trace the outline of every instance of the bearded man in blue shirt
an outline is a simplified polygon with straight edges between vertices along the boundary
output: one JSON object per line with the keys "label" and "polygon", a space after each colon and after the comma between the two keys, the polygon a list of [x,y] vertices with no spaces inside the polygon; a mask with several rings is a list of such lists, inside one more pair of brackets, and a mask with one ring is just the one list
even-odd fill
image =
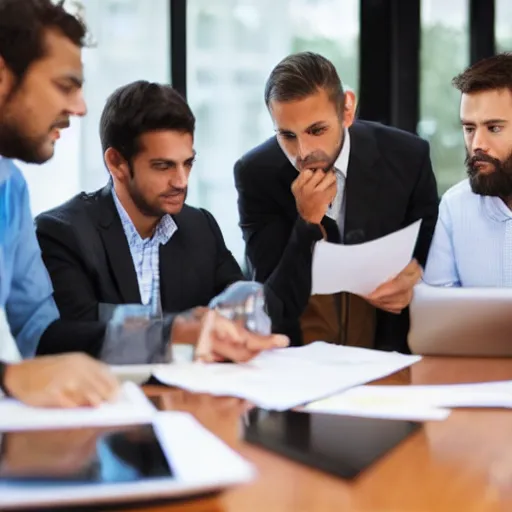
{"label": "bearded man in blue shirt", "polygon": [[438,220],[429,254],[423,281],[432,286],[459,287],[512,287],[512,53],[504,53],[478,61],[453,79],[453,85],[461,92],[460,117],[466,148],[467,179],[455,185],[445,193],[441,201]]}

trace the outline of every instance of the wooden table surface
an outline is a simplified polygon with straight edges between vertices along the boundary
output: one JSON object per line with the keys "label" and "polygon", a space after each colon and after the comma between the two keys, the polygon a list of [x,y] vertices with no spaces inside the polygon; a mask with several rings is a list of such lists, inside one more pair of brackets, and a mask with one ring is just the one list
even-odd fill
{"label": "wooden table surface", "polygon": [[[423,427],[354,480],[349,482],[310,468],[241,441],[241,417],[247,405],[238,399],[220,398],[157,387],[146,388],[147,393],[160,408],[189,411],[204,425],[256,466],[260,476],[252,483],[230,490],[213,497],[194,499],[183,503],[162,505],[146,508],[130,508],[131,511],[172,512],[228,512],[370,511],[375,512],[428,511],[465,512],[488,511],[512,511],[512,411],[494,409],[484,410],[455,410],[446,421],[425,423]],[[512,359],[427,358],[415,365],[377,383],[380,384],[440,384],[512,379]]]}

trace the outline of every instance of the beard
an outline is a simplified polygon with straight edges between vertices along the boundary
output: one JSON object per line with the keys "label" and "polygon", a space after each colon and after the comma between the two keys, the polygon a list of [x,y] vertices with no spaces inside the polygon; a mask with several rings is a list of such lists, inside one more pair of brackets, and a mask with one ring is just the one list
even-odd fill
{"label": "beard", "polygon": [[297,169],[300,171],[307,169],[314,169],[319,168],[326,172],[332,169],[342,150],[344,141],[344,131],[342,127],[341,134],[341,141],[331,155],[329,155],[325,152],[321,150],[314,151],[308,155],[303,159],[297,157],[296,163]]}
{"label": "beard", "polygon": [[41,164],[47,161],[53,156],[53,152],[44,151],[46,137],[31,137],[26,134],[22,126],[14,120],[13,116],[7,116],[0,121],[0,154],[7,158],[18,159],[28,163]]}
{"label": "beard", "polygon": [[[157,204],[149,201],[144,196],[137,185],[134,176],[135,172],[131,164],[129,165],[131,178],[128,183],[128,193],[131,199],[139,211],[145,216],[159,219],[169,213]],[[180,189],[174,188],[165,193],[164,195],[178,195],[183,194],[185,202],[189,188],[185,187],[184,189]]]}
{"label": "beard", "polygon": [[[482,152],[478,152],[471,158],[468,153],[464,164],[466,164],[469,181],[472,191],[476,194],[484,196],[492,196],[504,198],[508,198],[512,197],[512,152],[503,162]],[[485,162],[494,166],[494,171],[487,173],[482,173],[478,167],[478,162]]]}
{"label": "beard", "polygon": [[64,112],[44,131],[40,128],[36,129],[38,118],[33,111],[24,108],[23,98],[17,87],[8,94],[4,104],[0,110],[0,154],[7,158],[18,159],[28,163],[41,164],[49,160],[54,154],[54,143],[51,139],[51,132],[55,129],[63,129],[69,127],[70,123],[68,114]]}

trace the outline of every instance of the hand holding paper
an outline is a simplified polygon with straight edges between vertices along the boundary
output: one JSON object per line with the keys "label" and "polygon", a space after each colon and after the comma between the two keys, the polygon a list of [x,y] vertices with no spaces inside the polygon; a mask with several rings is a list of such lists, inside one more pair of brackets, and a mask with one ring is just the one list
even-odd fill
{"label": "hand holding paper", "polygon": [[409,305],[412,299],[414,286],[418,283],[422,276],[422,269],[414,258],[397,276],[381,285],[373,292],[364,298],[370,303],[377,308],[387,311],[391,313],[398,314]]}
{"label": "hand holding paper", "polygon": [[105,403],[97,407],[81,407],[70,409],[64,409],[56,407],[31,407],[11,398],[0,399],[0,430],[4,431],[61,428],[109,426],[118,425],[143,423],[152,419],[156,410],[140,388],[131,382],[126,382],[122,386],[118,395],[114,401]]}
{"label": "hand holding paper", "polygon": [[[395,280],[401,272],[409,273],[412,269],[406,267],[410,265],[421,223],[420,219],[406,228],[376,240],[362,244],[350,245],[342,245],[321,241],[316,244],[313,257],[312,272],[312,294],[331,294],[341,292],[348,292],[367,297],[379,287],[391,279]],[[411,277],[416,278],[416,270]],[[394,299],[390,304],[396,306]]]}

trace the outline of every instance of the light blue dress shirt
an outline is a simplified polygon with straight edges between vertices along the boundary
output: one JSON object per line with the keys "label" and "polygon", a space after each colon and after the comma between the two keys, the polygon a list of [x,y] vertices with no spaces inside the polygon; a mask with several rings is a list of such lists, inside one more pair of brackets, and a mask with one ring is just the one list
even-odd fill
{"label": "light blue dress shirt", "polygon": [[160,245],[165,245],[177,230],[177,226],[171,215],[164,215],[157,225],[154,235],[150,238],[144,239],[140,236],[131,219],[116,194],[114,188],[112,188],[112,194],[129,246],[137,278],[142,304],[146,305],[150,304],[155,307],[157,312],[161,313],[159,251]]}
{"label": "light blue dress shirt", "polygon": [[32,215],[30,210],[29,197],[26,183],[19,169],[9,160],[0,157],[0,308],[4,308],[9,326],[22,356],[26,358],[34,355],[41,336],[50,324],[59,318],[59,313],[53,298],[53,288],[41,256],[41,252],[36,238]]}
{"label": "light blue dress shirt", "polygon": [[447,191],[441,201],[438,219],[424,275],[424,281],[428,284],[436,286],[493,287],[512,287],[512,212],[500,198],[474,194],[471,190],[468,180],[464,180]]}

